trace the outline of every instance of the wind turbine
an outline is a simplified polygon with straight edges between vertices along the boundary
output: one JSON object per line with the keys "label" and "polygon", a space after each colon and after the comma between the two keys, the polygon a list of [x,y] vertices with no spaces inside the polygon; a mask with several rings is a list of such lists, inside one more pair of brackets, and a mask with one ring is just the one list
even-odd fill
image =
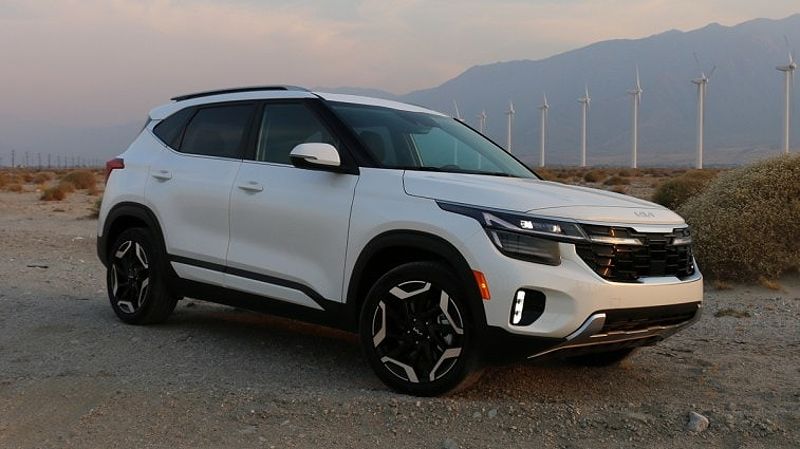
{"label": "wind turbine", "polygon": [[588,112],[591,100],[588,89],[588,84],[585,87],[585,95],[577,100],[582,106],[582,117],[581,140],[581,167],[586,167],[587,134],[587,122]]}
{"label": "wind turbine", "polygon": [[507,121],[507,146],[506,150],[510,153],[512,152],[512,135],[513,121],[515,112],[513,102],[509,100],[509,108],[506,114],[508,118]]}
{"label": "wind turbine", "polygon": [[701,72],[701,76],[690,81],[697,86],[697,150],[696,169],[703,169],[704,136],[705,103],[705,99],[707,91],[707,85],[717,66],[714,66],[708,76],[706,76],[705,72]]}
{"label": "wind turbine", "polygon": [[487,115],[484,109],[478,116],[478,129],[481,134],[485,134],[486,128],[486,119]]}
{"label": "wind turbine", "polygon": [[788,65],[777,66],[776,69],[784,73],[784,82],[785,100],[783,140],[783,153],[789,154],[790,142],[791,112],[791,93],[793,85],[794,71],[798,68],[798,64],[794,60],[793,54],[790,50],[789,57],[789,61]]}
{"label": "wind turbine", "polygon": [[453,102],[455,113],[455,118],[460,121],[463,121],[462,116],[461,116],[458,104],[456,100],[453,100]]}
{"label": "wind turbine", "polygon": [[633,105],[632,124],[632,168],[637,168],[638,163],[637,159],[638,155],[638,136],[639,114],[639,108],[643,91],[641,87],[638,66],[636,68],[635,87],[627,92],[632,96]]}
{"label": "wind turbine", "polygon": [[543,99],[543,103],[539,106],[540,114],[540,159],[539,166],[544,168],[545,164],[545,153],[546,137],[548,114],[549,106],[546,94],[544,94]]}

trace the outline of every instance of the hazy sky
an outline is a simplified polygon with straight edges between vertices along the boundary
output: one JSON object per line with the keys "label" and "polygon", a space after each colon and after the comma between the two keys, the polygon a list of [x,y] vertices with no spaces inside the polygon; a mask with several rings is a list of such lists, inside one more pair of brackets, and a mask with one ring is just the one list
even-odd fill
{"label": "hazy sky", "polygon": [[329,0],[222,1],[206,0],[0,0],[0,119],[47,121],[65,125],[90,122],[100,126],[143,118],[147,110],[174,95],[200,89],[254,84],[287,83],[311,86],[353,86],[381,88],[399,93],[440,84],[472,65],[517,59],[537,59],[603,39],[642,37],[675,28],[687,31],[715,21],[728,26],[757,17],[781,18],[800,11],[798,0],[459,0]]}

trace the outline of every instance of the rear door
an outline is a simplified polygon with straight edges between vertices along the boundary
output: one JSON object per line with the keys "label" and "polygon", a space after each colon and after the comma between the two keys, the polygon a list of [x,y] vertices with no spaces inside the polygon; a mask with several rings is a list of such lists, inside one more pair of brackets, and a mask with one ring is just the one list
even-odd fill
{"label": "rear door", "polygon": [[165,150],[151,166],[146,196],[158,216],[165,237],[166,247],[178,275],[182,277],[219,285],[223,285],[226,252],[229,240],[229,209],[231,188],[241,164],[242,154],[247,143],[256,107],[255,102],[219,104],[197,107],[186,112],[185,125],[176,131],[168,128],[160,133],[158,125],[154,130],[165,141]]}
{"label": "rear door", "polygon": [[358,175],[296,168],[290,164],[289,153],[298,144],[316,142],[333,144],[343,156],[343,146],[312,100],[287,101],[266,102],[258,122],[254,154],[242,163],[231,194],[231,237],[227,259],[229,268],[225,285],[231,288],[321,310],[326,299],[340,301],[351,207]]}

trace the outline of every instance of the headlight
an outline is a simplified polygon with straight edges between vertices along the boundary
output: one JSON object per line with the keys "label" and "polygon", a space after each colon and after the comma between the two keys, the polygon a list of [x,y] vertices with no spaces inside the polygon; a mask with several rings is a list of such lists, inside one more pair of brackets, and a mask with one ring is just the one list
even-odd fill
{"label": "headlight", "polygon": [[438,202],[439,206],[444,210],[474,218],[484,227],[490,239],[501,252],[513,258],[550,265],[560,265],[560,255],[558,247],[558,241],[571,242],[582,241],[588,239],[580,226],[575,223],[528,215],[489,209],[484,209],[450,203]]}

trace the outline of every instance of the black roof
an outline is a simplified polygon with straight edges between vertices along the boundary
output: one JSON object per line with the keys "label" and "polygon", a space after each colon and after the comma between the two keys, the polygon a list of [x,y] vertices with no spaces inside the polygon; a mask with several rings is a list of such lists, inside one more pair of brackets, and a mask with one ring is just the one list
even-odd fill
{"label": "black roof", "polygon": [[257,86],[223,89],[208,91],[194,93],[178,96],[171,98],[172,101],[180,101],[207,96],[245,92],[262,91],[303,91],[308,92],[307,89],[300,87],[288,85],[272,85],[270,86]]}

